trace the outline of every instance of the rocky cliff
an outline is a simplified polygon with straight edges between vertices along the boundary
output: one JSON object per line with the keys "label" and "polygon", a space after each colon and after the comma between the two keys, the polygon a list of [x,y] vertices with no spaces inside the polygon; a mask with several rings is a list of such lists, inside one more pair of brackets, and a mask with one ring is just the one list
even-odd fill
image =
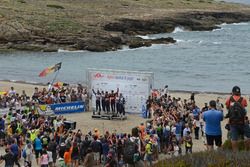
{"label": "rocky cliff", "polygon": [[[33,6],[29,11],[25,11],[27,7],[23,6],[23,11],[18,11],[17,15],[14,9],[10,8],[7,9],[0,6],[7,11],[7,10],[12,12],[13,16],[0,13],[0,50],[7,50],[11,49],[15,50],[38,51],[51,52],[56,51],[60,48],[70,50],[85,50],[99,52],[119,50],[124,45],[134,48],[145,46],[150,46],[153,44],[166,44],[177,42],[172,37],[157,39],[143,39],[137,36],[140,35],[163,33],[169,33],[173,31],[175,27],[180,26],[189,31],[210,31],[219,28],[217,24],[226,23],[245,22],[250,20],[250,9],[242,11],[238,10],[227,11],[211,10],[205,11],[192,9],[188,10],[177,10],[170,14],[159,7],[157,9],[151,9],[153,12],[147,16],[146,11],[141,9],[144,13],[134,12],[134,16],[129,16],[124,12],[121,16],[117,15],[113,18],[111,14],[107,12],[99,18],[100,16],[96,19],[90,14],[86,16],[83,14],[76,15],[77,13],[73,15],[74,11],[64,10],[64,6],[52,11],[48,11],[49,15],[45,12],[35,13],[35,11],[30,11],[35,7]],[[82,15],[86,21],[86,26],[81,19]],[[122,8],[126,7],[127,4],[122,4]],[[56,17],[50,20],[50,15]],[[99,10],[93,8],[92,12],[97,11]],[[119,13],[117,10],[113,15]],[[42,14],[47,16],[45,17],[41,17]],[[148,7],[143,6],[143,9]],[[55,16],[51,15],[52,12]],[[127,0],[126,2],[132,2]]]}

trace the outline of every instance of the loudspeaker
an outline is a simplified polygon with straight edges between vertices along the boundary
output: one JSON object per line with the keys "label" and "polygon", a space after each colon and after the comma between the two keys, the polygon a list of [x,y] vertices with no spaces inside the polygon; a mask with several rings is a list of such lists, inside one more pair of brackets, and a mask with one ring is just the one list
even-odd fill
{"label": "loudspeaker", "polygon": [[64,121],[64,127],[65,129],[69,129],[73,130],[76,129],[76,122],[74,121]]}

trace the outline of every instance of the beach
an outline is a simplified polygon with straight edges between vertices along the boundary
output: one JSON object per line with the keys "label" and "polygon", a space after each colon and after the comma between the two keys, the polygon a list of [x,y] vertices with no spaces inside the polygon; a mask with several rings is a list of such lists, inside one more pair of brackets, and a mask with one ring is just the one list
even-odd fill
{"label": "beach", "polygon": [[[124,133],[131,133],[131,129],[137,126],[141,123],[147,121],[147,119],[143,119],[141,115],[131,114],[127,114],[127,120],[122,121],[118,120],[98,120],[92,119],[92,112],[88,111],[87,112],[72,114],[65,114],[64,116],[69,120],[77,122],[76,129],[81,129],[82,133],[87,133],[94,130],[94,128],[98,128],[102,134],[104,132],[107,130],[111,132]],[[1,91],[9,90],[12,85],[18,93],[21,93],[24,89],[29,96],[33,93],[34,87],[42,88],[46,86],[21,83],[17,83],[4,81],[0,81],[0,87]],[[215,100],[219,97],[221,104],[225,104],[226,99],[230,94],[214,93],[196,93],[195,96],[195,100],[198,107],[202,108],[204,105],[204,103],[209,103],[210,100]],[[194,152],[201,151],[205,151],[206,149],[202,139],[194,140],[193,150]],[[180,92],[170,91],[170,96],[178,98],[179,96],[182,100],[190,98],[190,92]],[[226,141],[227,132],[224,127],[227,122],[227,120],[222,121],[223,141]],[[247,110],[249,111],[250,107],[248,106]],[[226,111],[224,108],[224,114]],[[244,96],[247,98],[249,97]]]}

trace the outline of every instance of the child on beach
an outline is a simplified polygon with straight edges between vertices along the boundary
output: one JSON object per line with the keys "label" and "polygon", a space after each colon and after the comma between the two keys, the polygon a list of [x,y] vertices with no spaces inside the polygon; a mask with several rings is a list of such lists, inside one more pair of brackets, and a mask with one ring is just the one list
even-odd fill
{"label": "child on beach", "polygon": [[192,153],[192,144],[193,146],[192,138],[190,134],[190,131],[187,131],[187,134],[184,138],[185,144],[186,154],[191,153]]}

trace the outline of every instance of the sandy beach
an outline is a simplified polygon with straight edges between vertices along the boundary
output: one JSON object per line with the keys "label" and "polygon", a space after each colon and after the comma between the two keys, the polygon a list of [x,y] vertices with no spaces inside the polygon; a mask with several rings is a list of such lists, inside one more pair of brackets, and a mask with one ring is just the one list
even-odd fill
{"label": "sandy beach", "polygon": [[[95,128],[97,128],[102,132],[106,131],[107,130],[111,131],[131,133],[131,129],[136,126],[138,126],[141,122],[145,122],[147,120],[143,118],[142,119],[141,115],[129,114],[127,116],[128,119],[124,121],[116,120],[96,120],[91,118],[92,112],[87,111],[87,112],[80,113],[74,114],[69,114],[63,115],[69,120],[76,121],[77,123],[77,129],[81,129],[83,133],[87,133]],[[12,85],[18,93],[21,93],[24,89],[28,95],[32,94],[35,86],[36,87],[43,88],[44,86],[39,85],[35,85],[23,83],[17,83],[4,81],[0,81],[0,91],[5,91],[9,90]],[[204,103],[208,103],[211,100],[215,100],[219,97],[220,98],[220,102],[224,104],[229,94],[222,94],[204,93],[200,93],[195,95],[195,99],[198,106],[198,107],[202,108],[204,105]],[[203,143],[202,139],[198,140],[194,140],[194,142],[193,151],[204,151],[206,148]],[[170,95],[173,97],[179,97],[182,99],[189,99],[190,97],[190,93],[186,92],[179,92],[170,91]],[[227,133],[227,132],[224,127],[227,121],[228,120],[224,120],[222,123],[223,137],[223,141],[225,141]],[[248,107],[248,111],[250,109],[249,105]]]}
{"label": "sandy beach", "polygon": [[[131,133],[131,129],[137,126],[141,123],[148,120],[141,117],[143,116],[136,114],[127,114],[127,120],[122,121],[118,120],[96,120],[91,118],[93,112],[87,111],[86,112],[73,114],[65,114],[64,116],[67,120],[76,121],[76,130],[79,129],[85,134],[89,132],[94,130],[94,128],[98,128],[102,134],[104,132],[107,130],[110,132],[125,133]],[[38,85],[23,83],[19,83],[4,81],[0,81],[0,91],[8,91],[12,85],[19,94],[24,90],[25,90],[28,96],[32,95],[35,87],[42,88],[47,86]],[[208,103],[211,100],[216,100],[219,96],[220,102],[224,104],[229,94],[213,93],[197,93],[195,96],[195,100],[198,106],[198,107],[202,108],[204,105],[204,103]],[[194,140],[194,134],[192,134],[193,140],[193,152],[206,151],[206,147],[203,142],[205,139],[200,136],[199,140]],[[173,97],[179,97],[183,100],[184,99],[190,99],[190,92],[170,91],[170,95]],[[222,128],[223,134],[222,139],[224,143],[227,137],[227,130],[224,128],[228,120],[224,120],[222,123]],[[169,158],[169,155],[161,154],[159,159]],[[2,146],[0,149],[0,155],[4,155],[4,150]],[[33,159],[33,166],[37,167],[35,162]],[[20,164],[23,164],[23,157],[20,161]],[[182,144],[182,148],[184,151],[184,147]],[[248,105],[248,112],[250,108]],[[247,98],[249,97],[244,96]],[[200,135],[201,136],[201,132]]]}

